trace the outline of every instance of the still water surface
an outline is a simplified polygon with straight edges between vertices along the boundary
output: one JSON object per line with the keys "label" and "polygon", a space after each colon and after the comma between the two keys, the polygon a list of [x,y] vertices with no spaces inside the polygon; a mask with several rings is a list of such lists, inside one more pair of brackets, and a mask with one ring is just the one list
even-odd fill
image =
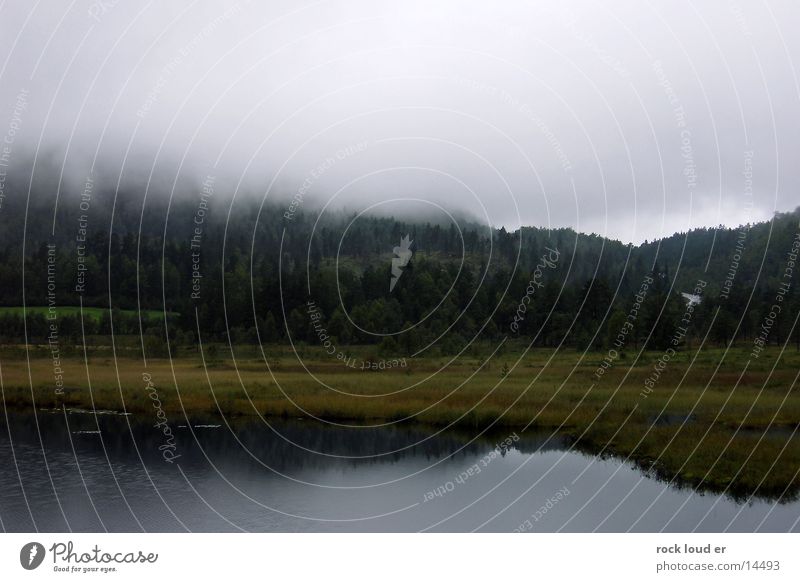
{"label": "still water surface", "polygon": [[8,421],[0,415],[0,521],[5,531],[421,531],[701,531],[799,531],[800,503],[753,499],[746,503],[715,494],[703,494],[649,477],[634,466],[619,459],[602,459],[572,449],[569,443],[550,434],[523,433],[503,454],[491,453],[514,432],[496,433],[478,438],[459,432],[440,433],[421,427],[345,428],[297,420],[274,421],[250,420],[229,425],[220,419],[188,424],[174,423],[176,460],[166,463],[158,447],[164,445],[164,434],[130,416],[54,410],[37,416],[8,413]]}

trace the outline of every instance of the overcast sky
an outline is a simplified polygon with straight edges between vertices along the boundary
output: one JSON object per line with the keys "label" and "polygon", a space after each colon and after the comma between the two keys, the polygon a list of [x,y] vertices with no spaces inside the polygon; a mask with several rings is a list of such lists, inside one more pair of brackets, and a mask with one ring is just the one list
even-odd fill
{"label": "overcast sky", "polygon": [[71,187],[81,182],[89,169],[129,182],[151,174],[187,185],[214,174],[219,189],[282,199],[303,194],[306,206],[328,201],[357,210],[390,199],[420,199],[448,210],[464,210],[494,225],[567,226],[637,243],[694,227],[762,220],[800,204],[800,89],[798,78],[800,8],[792,1],[603,2],[374,1],[158,2],[34,0],[2,3],[0,14],[0,133],[12,165],[37,154],[37,169],[54,156]]}

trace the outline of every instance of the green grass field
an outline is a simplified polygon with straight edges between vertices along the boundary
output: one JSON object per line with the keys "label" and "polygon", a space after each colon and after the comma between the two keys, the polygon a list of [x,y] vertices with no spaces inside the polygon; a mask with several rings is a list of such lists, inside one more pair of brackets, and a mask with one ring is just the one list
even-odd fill
{"label": "green grass field", "polygon": [[[48,313],[48,307],[44,306],[28,306],[24,308],[21,306],[15,306],[11,307],[0,307],[0,316],[7,314],[22,316],[25,312],[29,315],[36,314],[41,314],[46,316]],[[99,321],[104,313],[108,312],[108,308],[88,307],[83,307],[83,314],[85,318]],[[81,312],[80,306],[57,306],[57,313],[58,317],[69,316],[79,317]],[[141,315],[146,319],[163,318],[163,311],[155,310],[142,310]],[[125,314],[136,314],[137,310],[119,310]]]}
{"label": "green grass field", "polygon": [[[31,385],[26,360],[5,349],[0,354],[5,404],[11,409],[31,409],[31,387],[38,407],[68,406],[125,410],[149,422],[153,409],[141,375],[150,374],[164,408],[174,419],[186,415],[206,418],[223,413],[233,416],[314,417],[351,423],[415,422],[477,430],[506,427],[519,431],[529,427],[558,431],[581,449],[596,454],[611,454],[629,459],[647,471],[703,489],[724,490],[743,497],[752,493],[775,498],[797,495],[800,485],[800,393],[796,385],[800,356],[793,348],[780,356],[774,347],[746,366],[749,351],[744,347],[725,352],[720,349],[679,352],[669,363],[654,388],[645,397],[643,388],[660,353],[644,353],[638,362],[631,351],[598,378],[594,375],[604,354],[539,349],[525,353],[515,347],[490,360],[474,353],[453,360],[445,356],[408,360],[406,366],[373,372],[349,367],[316,348],[302,347],[302,363],[287,347],[268,346],[266,363],[256,346],[237,348],[235,361],[227,346],[205,346],[206,363],[195,350],[178,351],[175,359],[148,359],[146,367],[133,348],[117,351],[125,356],[114,360],[110,351],[99,349],[91,352],[87,368],[80,355],[61,361],[66,389],[62,396],[54,391],[53,364],[43,350],[31,352]],[[355,359],[376,357],[371,348],[353,348]]]}

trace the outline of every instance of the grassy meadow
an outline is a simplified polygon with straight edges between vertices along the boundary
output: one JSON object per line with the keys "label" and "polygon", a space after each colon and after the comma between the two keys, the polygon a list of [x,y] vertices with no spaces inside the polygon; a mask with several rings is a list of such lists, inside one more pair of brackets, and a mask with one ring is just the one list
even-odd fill
{"label": "grassy meadow", "polygon": [[[20,306],[0,307],[0,316],[5,315],[16,315],[18,316],[39,314],[44,316],[48,315],[49,308],[46,306],[30,306],[24,307]],[[120,314],[135,315],[141,314],[142,319],[162,319],[165,312],[157,310],[119,310]],[[98,307],[83,307],[82,310],[84,318],[100,321],[103,315],[108,313],[109,309]],[[77,306],[57,306],[57,312],[60,317],[69,316],[76,317],[80,317],[81,313],[81,307]]]}
{"label": "grassy meadow", "polygon": [[145,422],[152,419],[152,405],[142,374],[148,374],[165,411],[173,418],[249,415],[273,417],[316,417],[336,422],[376,424],[403,421],[480,430],[501,427],[519,432],[532,427],[557,431],[582,451],[625,457],[662,478],[710,490],[726,490],[734,496],[794,497],[800,489],[800,439],[795,432],[800,422],[800,397],[796,386],[800,356],[793,348],[779,357],[779,349],[771,348],[747,365],[750,347],[681,351],[668,363],[650,392],[643,390],[661,353],[625,353],[598,378],[596,372],[606,354],[538,349],[526,353],[521,346],[508,346],[488,360],[476,349],[459,357],[446,356],[406,359],[404,364],[378,371],[360,370],[362,360],[380,360],[370,348],[353,348],[353,368],[316,348],[301,347],[302,361],[284,346],[265,347],[266,361],[257,347],[237,347],[235,360],[227,346],[205,346],[205,365],[196,349],[181,350],[171,359],[148,359],[146,365],[133,345],[118,347],[116,359],[108,346],[93,349],[85,362],[81,351],[61,358],[65,388],[62,395],[55,391],[53,363],[46,349],[32,348],[27,357],[21,346],[0,349],[0,368],[5,406],[10,410],[31,410],[33,395],[37,408],[68,407],[125,410]]}

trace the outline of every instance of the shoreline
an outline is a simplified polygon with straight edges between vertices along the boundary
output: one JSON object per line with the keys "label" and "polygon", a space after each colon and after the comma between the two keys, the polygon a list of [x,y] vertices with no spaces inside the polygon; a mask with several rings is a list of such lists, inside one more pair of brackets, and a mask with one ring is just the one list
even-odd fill
{"label": "shoreline", "polygon": [[245,422],[260,417],[284,421],[305,417],[306,422],[358,425],[424,426],[447,432],[491,433],[512,430],[552,431],[590,454],[628,459],[649,474],[705,490],[726,491],[742,497],[754,493],[774,499],[800,491],[800,395],[792,383],[800,364],[800,354],[787,352],[772,372],[776,350],[766,351],[757,368],[742,372],[737,354],[711,348],[698,354],[679,353],[662,376],[658,389],[641,398],[640,390],[658,353],[644,354],[644,361],[631,368],[630,361],[619,361],[604,373],[601,384],[591,380],[603,354],[541,349],[524,354],[511,352],[489,361],[473,356],[459,358],[441,372],[444,357],[409,361],[408,367],[371,372],[346,369],[314,353],[301,366],[285,353],[269,356],[269,368],[257,357],[214,361],[204,367],[199,357],[183,356],[170,360],[148,360],[146,371],[138,358],[112,358],[94,353],[87,361],[72,355],[61,360],[65,382],[63,396],[53,390],[51,365],[44,356],[30,358],[30,381],[27,359],[0,356],[5,410],[12,415],[32,412],[32,393],[38,409],[82,408],[130,413],[136,421],[156,422],[156,413],[173,423],[187,419],[220,419],[220,409],[228,420]]}

